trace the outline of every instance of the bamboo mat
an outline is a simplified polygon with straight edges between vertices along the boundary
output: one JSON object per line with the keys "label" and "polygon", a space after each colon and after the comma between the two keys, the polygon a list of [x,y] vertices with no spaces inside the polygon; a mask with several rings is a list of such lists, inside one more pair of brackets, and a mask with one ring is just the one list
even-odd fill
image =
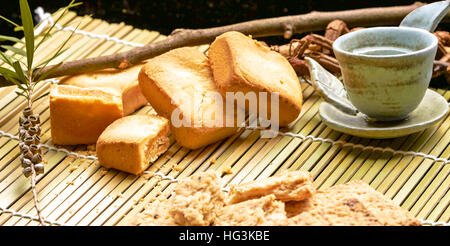
{"label": "bamboo mat", "polygon": [[[450,155],[450,117],[448,116],[432,128],[404,137],[388,140],[363,139],[331,130],[321,122],[318,109],[322,100],[307,83],[302,82],[304,101],[300,120],[288,131],[310,137],[305,139],[286,136],[279,136],[272,139],[261,139],[258,131],[242,130],[237,134],[218,143],[193,151],[181,147],[172,140],[169,150],[148,168],[148,172],[159,172],[174,178],[185,178],[194,173],[212,169],[223,173],[224,185],[234,184],[267,177],[286,170],[309,170],[312,174],[318,189],[360,178],[422,220],[450,222],[450,165],[448,159]],[[147,203],[156,199],[165,199],[170,193],[176,184],[152,175],[135,176],[114,170],[103,169],[97,161],[70,155],[64,152],[45,149],[44,154],[46,173],[39,176],[37,185],[43,216],[47,219],[70,225],[122,225],[125,219],[142,211]],[[19,160],[18,140],[3,135],[0,139],[0,206],[24,214],[36,216],[28,179],[23,176]],[[146,44],[167,38],[157,32],[137,29],[123,23],[113,24],[86,16],[81,17],[70,11],[59,24],[65,27],[76,27],[80,30],[98,35],[105,35],[136,44]],[[82,33],[74,35],[68,45],[69,49],[54,62],[106,55],[134,48],[111,40],[100,39]],[[18,135],[18,115],[25,106],[25,101],[16,95],[13,87],[0,89],[0,130],[13,135]],[[48,58],[71,33],[63,30],[52,35],[37,53],[35,63]],[[34,104],[34,110],[41,114],[43,135],[42,142],[51,146],[48,95]],[[7,213],[0,214],[0,225],[37,225],[37,222]],[[50,82],[43,82],[36,87],[36,97],[48,91]],[[84,154],[96,154],[83,146],[65,148]],[[156,114],[148,104],[135,114]],[[435,90],[449,100],[450,91]],[[206,53],[208,45],[197,47]],[[23,44],[15,44],[19,48],[23,48]],[[426,155],[410,154],[418,152]]]}

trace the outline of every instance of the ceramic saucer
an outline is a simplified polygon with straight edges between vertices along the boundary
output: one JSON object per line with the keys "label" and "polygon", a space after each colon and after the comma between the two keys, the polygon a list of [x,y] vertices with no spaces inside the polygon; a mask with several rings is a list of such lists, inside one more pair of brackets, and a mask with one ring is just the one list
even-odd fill
{"label": "ceramic saucer", "polygon": [[324,123],[333,129],[345,133],[361,137],[382,139],[387,138],[393,138],[408,135],[425,129],[432,126],[444,117],[448,111],[448,102],[439,94],[432,90],[428,89],[422,101],[416,109],[404,120],[392,122],[368,122],[364,114],[360,113],[356,115],[350,115],[339,110],[329,103],[323,102],[320,106],[319,112]]}

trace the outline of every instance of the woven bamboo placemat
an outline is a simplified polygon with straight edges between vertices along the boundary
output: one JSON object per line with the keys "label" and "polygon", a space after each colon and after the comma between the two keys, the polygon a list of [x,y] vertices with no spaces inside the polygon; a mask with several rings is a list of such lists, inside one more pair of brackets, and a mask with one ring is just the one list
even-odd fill
{"label": "woven bamboo placemat", "polygon": [[[302,82],[304,101],[300,120],[289,129],[281,129],[288,132],[271,139],[260,138],[259,130],[242,129],[238,134],[215,144],[193,151],[181,147],[172,140],[169,150],[150,166],[145,175],[135,176],[114,170],[105,170],[96,161],[95,152],[85,146],[67,147],[53,146],[50,135],[49,108],[48,95],[34,104],[34,111],[40,113],[43,133],[42,138],[46,170],[44,175],[39,175],[37,185],[43,216],[55,224],[70,225],[122,225],[124,219],[142,211],[147,203],[153,200],[166,198],[175,186],[173,179],[188,177],[194,173],[212,169],[221,172],[226,185],[264,178],[286,170],[308,170],[313,174],[316,188],[323,188],[357,179],[361,179],[424,221],[449,223],[450,218],[450,163],[448,159],[450,155],[450,116],[445,118],[433,127],[418,133],[396,139],[384,140],[367,139],[350,136],[330,129],[322,123],[318,114],[318,108],[322,100],[307,83]],[[25,106],[23,98],[17,96],[13,87],[0,89],[0,225],[38,225],[32,218],[36,215],[29,182],[22,174],[17,137],[18,131],[18,115]],[[113,24],[86,16],[78,16],[72,11],[61,20],[59,28],[37,53],[35,62],[42,61],[50,56],[79,23],[78,31],[68,43],[69,49],[55,61],[72,60],[116,53],[166,38],[157,32],[137,29],[123,23]],[[36,86],[36,98],[48,91],[51,81],[46,81]],[[148,104],[135,114],[156,114]],[[435,90],[449,100],[450,90]],[[207,53],[208,45],[197,47]],[[23,43],[14,46],[23,49]]]}

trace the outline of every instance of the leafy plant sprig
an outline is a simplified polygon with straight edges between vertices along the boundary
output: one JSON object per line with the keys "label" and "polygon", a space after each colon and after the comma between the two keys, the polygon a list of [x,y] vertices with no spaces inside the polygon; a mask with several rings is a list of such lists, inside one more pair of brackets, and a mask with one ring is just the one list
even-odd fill
{"label": "leafy plant sprig", "polygon": [[[62,54],[67,49],[63,49],[74,33],[73,31],[70,35],[50,58],[33,66],[35,52],[51,35],[51,33],[55,26],[70,9],[82,3],[77,3],[73,0],[65,7],[61,9],[62,12],[57,19],[46,31],[42,36],[41,40],[36,44],[35,39],[33,18],[27,0],[19,0],[22,25],[19,25],[5,17],[0,16],[1,19],[14,26],[14,30],[23,32],[25,41],[10,36],[0,35],[0,43],[6,41],[20,43],[24,44],[25,50],[9,45],[0,45],[5,51],[0,50],[0,60],[4,62],[4,66],[0,66],[0,74],[4,76],[6,80],[1,82],[0,87],[7,86],[16,86],[19,88],[15,92],[26,99],[27,105],[23,110],[23,115],[19,117],[19,146],[21,153],[21,163],[23,168],[22,172],[27,177],[31,177],[30,182],[36,209],[39,219],[41,225],[46,225],[41,214],[36,188],[36,176],[45,172],[42,162],[40,139],[41,128],[40,127],[40,118],[39,114],[34,114],[32,109],[34,89],[37,83],[43,81],[50,72],[59,67],[62,63],[58,64],[48,71],[44,73],[37,73],[37,71],[45,68],[49,63]],[[11,51],[14,55],[7,54],[6,51]],[[33,100],[42,98],[41,96]]]}

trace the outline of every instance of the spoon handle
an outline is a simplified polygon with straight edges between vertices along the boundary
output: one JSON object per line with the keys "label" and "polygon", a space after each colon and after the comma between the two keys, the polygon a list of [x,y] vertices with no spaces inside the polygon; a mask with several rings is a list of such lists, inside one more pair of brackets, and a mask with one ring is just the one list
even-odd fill
{"label": "spoon handle", "polygon": [[446,0],[448,1],[443,1],[437,2],[420,7],[410,13],[404,18],[400,24],[400,27],[411,27],[420,28],[426,30],[433,33],[437,26],[443,18],[447,15],[450,5],[450,1]]}

